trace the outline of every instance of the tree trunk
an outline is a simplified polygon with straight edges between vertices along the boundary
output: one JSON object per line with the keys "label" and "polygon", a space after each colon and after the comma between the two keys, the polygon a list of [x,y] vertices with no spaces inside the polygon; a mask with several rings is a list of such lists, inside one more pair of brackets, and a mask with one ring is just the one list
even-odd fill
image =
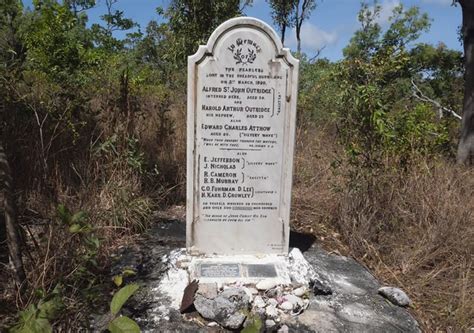
{"label": "tree trunk", "polygon": [[281,25],[281,40],[283,47],[284,45],[285,36],[286,30],[286,25],[287,24],[283,23]]}
{"label": "tree trunk", "polygon": [[301,25],[297,24],[296,29],[297,48],[297,54],[300,55],[301,53],[301,38],[300,34],[301,30]]}
{"label": "tree trunk", "polygon": [[303,20],[302,18],[300,19],[299,9],[300,7],[300,0],[299,0],[296,2],[295,11],[296,11],[295,16],[295,25],[297,44],[297,54],[300,55],[301,53],[301,35],[300,37],[301,28]]}
{"label": "tree trunk", "polygon": [[458,0],[462,8],[463,21],[462,26],[462,30],[464,42],[465,68],[465,86],[463,106],[463,116],[460,139],[457,155],[457,162],[461,164],[474,164],[474,0]]}
{"label": "tree trunk", "polygon": [[0,144],[0,213],[3,213],[10,258],[18,285],[19,289],[22,290],[26,287],[26,276],[23,265],[21,253],[20,240],[18,228],[16,221],[16,214],[14,206],[14,201],[12,193],[12,178],[7,158],[1,141]]}

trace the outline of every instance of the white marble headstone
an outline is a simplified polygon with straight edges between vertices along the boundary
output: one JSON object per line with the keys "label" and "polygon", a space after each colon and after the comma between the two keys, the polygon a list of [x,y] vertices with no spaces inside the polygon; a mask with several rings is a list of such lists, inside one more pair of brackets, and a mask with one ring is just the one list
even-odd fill
{"label": "white marble headstone", "polygon": [[298,62],[282,44],[273,29],[265,23],[255,18],[243,17],[228,20],[216,29],[205,46],[200,46],[196,54],[188,58],[187,179],[187,249],[191,253],[230,255],[241,254],[287,254],[289,241],[289,223],[298,77]]}

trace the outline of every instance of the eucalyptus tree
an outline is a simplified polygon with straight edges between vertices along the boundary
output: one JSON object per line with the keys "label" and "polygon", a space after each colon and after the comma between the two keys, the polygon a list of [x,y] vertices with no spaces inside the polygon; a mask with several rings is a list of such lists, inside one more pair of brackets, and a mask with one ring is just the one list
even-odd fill
{"label": "eucalyptus tree", "polygon": [[310,17],[311,13],[316,7],[316,0],[297,0],[294,9],[294,22],[297,44],[297,53],[301,55],[301,29],[304,21]]}
{"label": "eucalyptus tree", "polygon": [[462,9],[462,25],[461,32],[463,41],[464,51],[465,79],[463,107],[463,115],[460,139],[457,154],[457,162],[463,164],[474,164],[474,0],[454,0],[454,3],[459,3]]}
{"label": "eucalyptus tree", "polygon": [[278,28],[281,34],[281,41],[283,45],[285,40],[286,29],[295,26],[295,12],[299,2],[299,0],[267,0],[268,4],[270,5],[272,17],[274,23]]}

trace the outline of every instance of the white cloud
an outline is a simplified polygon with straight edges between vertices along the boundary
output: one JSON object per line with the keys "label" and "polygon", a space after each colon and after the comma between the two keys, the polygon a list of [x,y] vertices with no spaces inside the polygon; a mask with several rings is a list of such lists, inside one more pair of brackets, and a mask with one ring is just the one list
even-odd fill
{"label": "white cloud", "polygon": [[[375,21],[382,26],[388,24],[389,20],[389,19],[393,14],[393,9],[400,5],[400,1],[398,0],[385,0],[381,5],[381,9],[379,17]],[[374,9],[373,7],[369,8],[373,11]]]}
{"label": "white cloud", "polygon": [[423,3],[429,4],[446,5],[450,5],[454,2],[451,0],[422,0]]}
{"label": "white cloud", "polygon": [[[326,46],[336,43],[339,37],[337,32],[329,32],[325,31],[309,22],[307,22],[302,24],[301,31],[301,47],[303,51],[308,52],[314,52]],[[295,29],[291,29],[290,34],[287,38],[286,44],[293,49],[296,49],[297,44],[296,35]]]}

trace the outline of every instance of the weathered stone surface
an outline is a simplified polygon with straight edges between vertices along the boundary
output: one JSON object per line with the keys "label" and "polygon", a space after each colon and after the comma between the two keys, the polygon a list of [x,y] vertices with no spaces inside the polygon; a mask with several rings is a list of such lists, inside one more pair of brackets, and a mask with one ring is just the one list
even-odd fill
{"label": "weathered stone surface", "polygon": [[266,329],[267,328],[271,328],[275,326],[276,324],[274,320],[268,319],[265,322]]}
{"label": "weathered stone surface", "polygon": [[254,306],[258,308],[264,308],[266,306],[265,302],[261,296],[256,296],[254,300],[253,301]]}
{"label": "weathered stone surface", "polygon": [[282,325],[277,331],[277,333],[289,333],[289,327],[286,325]]}
{"label": "weathered stone surface", "polygon": [[274,318],[278,317],[278,312],[277,308],[273,305],[270,305],[266,307],[265,313],[268,318]]}
{"label": "weathered stone surface", "polygon": [[277,283],[275,281],[271,280],[261,280],[256,284],[256,288],[259,290],[268,290],[276,287],[277,285]]}
{"label": "weathered stone surface", "polygon": [[[279,286],[272,288],[265,291],[265,296],[271,298],[277,298],[281,296],[282,294],[282,288]],[[264,290],[263,288],[262,290]]]}
{"label": "weathered stone surface", "polygon": [[332,291],[330,287],[323,282],[318,280],[319,279],[312,279],[311,281],[310,279],[310,284],[309,286],[313,292],[314,295],[328,295],[332,294]]}
{"label": "weathered stone surface", "polygon": [[307,291],[307,288],[303,286],[304,287],[300,287],[293,290],[293,294],[298,297],[302,297]]}
{"label": "weathered stone surface", "polygon": [[206,298],[210,299],[214,299],[217,295],[218,294],[217,285],[216,283],[200,283],[198,288],[197,293],[201,295]]}
{"label": "weathered stone surface", "polygon": [[293,305],[292,303],[288,301],[285,301],[278,306],[283,310],[284,310],[288,311],[293,309]]}
{"label": "weathered stone surface", "polygon": [[404,307],[410,305],[411,301],[410,299],[405,292],[398,288],[392,287],[381,287],[378,291],[380,294],[392,302],[393,304],[398,305]]}
{"label": "weathered stone surface", "polygon": [[249,297],[242,289],[234,288],[229,288],[218,295],[213,299],[209,299],[199,294],[196,295],[194,305],[200,315],[209,320],[215,321],[224,327],[231,329],[237,329],[241,327],[246,318],[246,313],[248,309],[249,301]]}
{"label": "weathered stone surface", "polygon": [[298,305],[301,306],[303,305],[303,300],[301,298],[291,294],[283,296],[283,299],[290,302],[294,306]]}

